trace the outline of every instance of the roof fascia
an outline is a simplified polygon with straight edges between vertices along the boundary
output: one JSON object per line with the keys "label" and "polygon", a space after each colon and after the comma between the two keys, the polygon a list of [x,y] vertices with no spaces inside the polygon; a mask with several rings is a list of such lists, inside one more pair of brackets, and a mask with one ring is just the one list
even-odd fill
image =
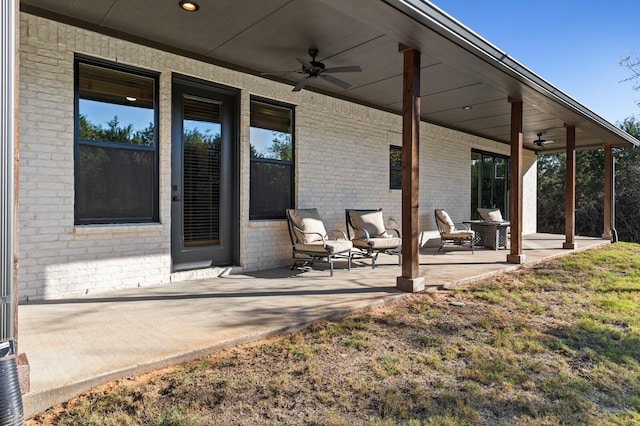
{"label": "roof fascia", "polygon": [[611,134],[613,138],[623,140],[632,146],[640,146],[640,141],[598,115],[563,92],[533,72],[501,50],[448,14],[433,4],[425,0],[380,0],[398,10],[478,57],[483,59],[543,96],[579,115]]}

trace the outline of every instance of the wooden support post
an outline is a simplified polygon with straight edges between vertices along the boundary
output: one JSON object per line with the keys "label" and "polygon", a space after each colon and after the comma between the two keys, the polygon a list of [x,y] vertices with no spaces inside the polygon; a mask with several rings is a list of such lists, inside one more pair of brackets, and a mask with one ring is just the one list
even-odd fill
{"label": "wooden support post", "polygon": [[400,43],[398,51],[404,55],[403,78],[403,123],[402,180],[402,276],[397,277],[397,288],[409,292],[416,292],[424,289],[424,278],[419,276],[419,243],[418,239],[419,229],[419,190],[418,186],[419,158],[420,97],[420,52]]}
{"label": "wooden support post", "polygon": [[563,249],[576,249],[577,245],[575,241],[575,209],[576,197],[575,193],[576,185],[576,171],[575,126],[571,125],[565,124],[566,132],[566,175],[565,198],[565,233],[566,239],[563,245]]}
{"label": "wooden support post", "polygon": [[511,105],[511,143],[509,205],[511,234],[510,235],[510,254],[507,255],[507,262],[510,263],[520,264],[525,262],[525,256],[522,252],[522,220],[523,216],[522,212],[523,198],[523,133],[523,102],[520,100],[509,98]]}
{"label": "wooden support post", "polygon": [[612,146],[609,144],[605,144],[604,148],[604,221],[602,239],[612,240],[612,206],[614,202],[613,197],[613,167]]}

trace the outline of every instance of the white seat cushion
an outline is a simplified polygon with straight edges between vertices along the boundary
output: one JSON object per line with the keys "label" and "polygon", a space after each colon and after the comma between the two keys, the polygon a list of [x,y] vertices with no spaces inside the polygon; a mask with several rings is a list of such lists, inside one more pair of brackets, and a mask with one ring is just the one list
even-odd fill
{"label": "white seat cushion", "polygon": [[333,254],[337,253],[346,252],[353,248],[353,245],[351,241],[343,240],[326,240],[326,249],[323,245],[321,241],[308,244],[295,244],[295,250],[302,251]]}
{"label": "white seat cushion", "polygon": [[402,245],[402,239],[395,237],[374,237],[376,238],[371,238],[368,242],[364,240],[360,239],[353,240],[354,247],[361,248],[386,249],[401,247]]}

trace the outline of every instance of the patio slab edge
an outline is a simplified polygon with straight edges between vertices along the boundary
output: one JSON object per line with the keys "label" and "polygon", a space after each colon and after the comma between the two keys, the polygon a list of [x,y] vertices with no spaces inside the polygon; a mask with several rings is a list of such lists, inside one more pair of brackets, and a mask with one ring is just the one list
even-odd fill
{"label": "patio slab edge", "polygon": [[331,312],[319,315],[308,321],[293,322],[281,327],[275,328],[222,341],[212,345],[162,358],[158,360],[113,371],[59,387],[22,395],[24,418],[28,419],[52,407],[57,404],[65,402],[95,387],[117,380],[139,375],[172,366],[201,359],[218,351],[230,348],[244,344],[299,331],[319,322],[333,320],[393,303],[405,297],[411,296],[413,293],[397,293],[359,304],[358,306],[337,309]]}
{"label": "patio slab edge", "polygon": [[600,243],[597,243],[586,246],[579,246],[573,249],[566,249],[557,253],[546,256],[519,264],[510,264],[505,262],[503,269],[488,272],[448,282],[441,285],[432,285],[429,287],[433,288],[449,290],[458,289],[463,289],[466,285],[480,281],[484,279],[498,274],[505,273],[520,269],[531,267],[537,264],[574,253],[600,248],[604,246],[612,244],[612,242],[608,240],[604,240]]}

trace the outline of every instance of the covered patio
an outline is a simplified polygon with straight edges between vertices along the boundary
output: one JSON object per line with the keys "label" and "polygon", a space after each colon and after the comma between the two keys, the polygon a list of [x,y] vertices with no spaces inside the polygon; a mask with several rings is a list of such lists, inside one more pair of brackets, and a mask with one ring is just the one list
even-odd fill
{"label": "covered patio", "polygon": [[[282,268],[252,273],[135,289],[88,295],[78,298],[27,303],[20,306],[21,350],[28,354],[31,373],[31,391],[23,396],[25,416],[30,416],[92,387],[108,381],[199,358],[223,348],[301,329],[313,323],[382,305],[410,295],[390,285],[398,273],[397,256],[381,255],[376,270],[372,269],[369,262],[356,261],[351,272],[337,262],[334,276],[330,278],[325,264],[305,271]],[[466,247],[451,247],[439,254],[436,247],[420,249],[420,275],[425,277],[427,291],[449,291],[482,278],[521,267],[504,262],[504,252],[478,248],[474,254]],[[523,237],[523,247],[529,265],[573,252],[560,248],[563,236],[547,234],[533,234]],[[596,248],[610,243],[596,238],[576,237],[577,250]]]}
{"label": "covered patio", "polygon": [[[638,145],[635,139],[583,106],[426,0],[301,0],[204,2],[191,13],[180,9],[178,1],[128,0],[12,0],[2,3],[2,129],[0,192],[1,339],[17,339],[19,352],[28,355],[31,391],[23,396],[27,416],[104,381],[195,358],[220,348],[297,329],[313,322],[378,305],[420,291],[452,288],[474,279],[580,249],[606,244],[611,240],[614,194],[612,148]],[[319,207],[332,225],[342,225],[345,208],[381,208],[402,223],[403,267],[381,258],[375,271],[368,264],[347,272],[338,267],[332,279],[322,267],[304,272],[269,268],[286,263],[290,250],[283,217],[252,217],[251,138],[251,105],[260,103],[292,111],[287,126],[294,141],[289,207]],[[88,220],[78,212],[79,149],[104,142],[79,137],[81,77],[98,68],[103,80],[123,75],[149,79],[153,94],[144,98],[153,117],[149,167],[148,216],[132,222],[125,213],[110,221]],[[180,241],[182,181],[183,152],[182,106],[171,100],[200,98],[186,88],[197,87],[230,114],[225,200],[225,259],[205,258],[211,278],[174,285],[180,274],[171,242]],[[472,150],[488,151],[510,160],[507,215],[512,227],[509,251],[451,249],[434,256],[435,249],[418,249],[420,233],[433,231],[433,209],[446,207],[458,219],[470,219],[469,167]],[[591,149],[606,150],[603,239],[575,236],[575,153]],[[567,161],[564,236],[535,234],[536,155],[564,151]],[[402,148],[401,189],[389,187],[389,155],[392,148]],[[334,79],[316,77],[326,67],[363,69]],[[319,50],[318,65],[308,66],[307,52]],[[233,265],[236,273],[218,278],[218,269]],[[555,145],[537,145],[540,133]],[[105,288],[122,288],[106,294]]]}

